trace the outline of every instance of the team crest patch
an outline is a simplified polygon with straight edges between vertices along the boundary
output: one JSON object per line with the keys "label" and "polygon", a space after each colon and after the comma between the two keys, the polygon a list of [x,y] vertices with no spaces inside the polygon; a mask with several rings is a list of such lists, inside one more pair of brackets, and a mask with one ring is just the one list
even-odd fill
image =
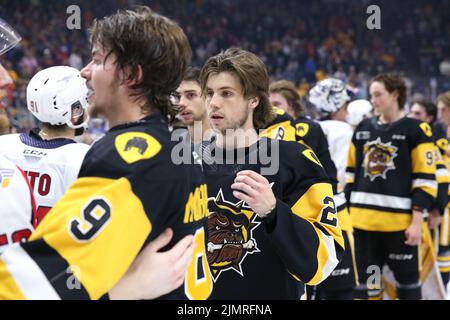
{"label": "team crest patch", "polygon": [[308,134],[309,130],[309,124],[305,123],[300,123],[296,124],[296,133],[299,137],[303,138],[304,137]]}
{"label": "team crest patch", "polygon": [[378,137],[376,141],[369,142],[364,145],[364,154],[363,167],[365,171],[365,177],[369,177],[370,180],[373,181],[378,177],[386,179],[386,175],[389,170],[395,170],[396,168],[394,163],[394,159],[398,156],[397,152],[398,148],[392,145],[391,142],[385,143],[380,142],[382,141]]}
{"label": "team crest patch", "polygon": [[127,132],[116,137],[115,142],[115,146],[118,152],[124,161],[130,164],[134,163],[138,161],[151,158],[158,154],[161,149],[161,144],[154,138],[148,134],[141,132]]}
{"label": "team crest patch", "polygon": [[253,230],[259,226],[260,222],[255,221],[257,215],[242,201],[235,204],[224,200],[222,190],[220,190],[215,198],[208,198],[208,204],[210,213],[208,219],[207,259],[215,282],[223,271],[232,270],[243,276],[242,266],[241,265],[247,255],[256,253],[260,251],[253,236]]}
{"label": "team crest patch", "polygon": [[0,188],[6,188],[8,187],[10,183],[10,179],[14,174],[15,170],[13,169],[0,169]]}

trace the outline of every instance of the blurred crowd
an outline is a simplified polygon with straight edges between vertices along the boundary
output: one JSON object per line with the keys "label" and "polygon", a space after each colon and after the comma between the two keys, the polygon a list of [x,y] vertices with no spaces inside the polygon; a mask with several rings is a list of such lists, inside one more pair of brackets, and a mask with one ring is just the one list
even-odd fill
{"label": "blurred crowd", "polygon": [[[381,30],[368,30],[366,23],[369,15],[366,11],[371,2],[367,0],[285,0],[281,1],[271,0],[172,0],[132,1],[28,0],[24,1],[2,0],[0,16],[15,28],[23,39],[20,46],[9,52],[0,61],[10,73],[16,83],[8,89],[0,92],[0,108],[6,108],[15,130],[24,131],[34,125],[34,120],[26,110],[25,89],[30,77],[41,69],[54,65],[69,65],[79,69],[90,60],[90,51],[87,29],[95,17],[101,17],[119,9],[141,4],[148,4],[156,11],[168,16],[179,22],[189,37],[194,52],[193,64],[199,66],[210,56],[225,48],[236,46],[255,52],[267,63],[272,80],[285,79],[294,81],[302,98],[316,82],[330,76],[344,80],[353,87],[360,98],[367,98],[367,83],[372,76],[380,72],[399,71],[407,81],[410,101],[418,97],[435,99],[437,92],[450,91],[450,0],[420,0],[376,1],[381,10]],[[81,30],[71,30],[67,28],[66,21],[70,14],[65,11],[71,5],[78,5],[81,10]]]}

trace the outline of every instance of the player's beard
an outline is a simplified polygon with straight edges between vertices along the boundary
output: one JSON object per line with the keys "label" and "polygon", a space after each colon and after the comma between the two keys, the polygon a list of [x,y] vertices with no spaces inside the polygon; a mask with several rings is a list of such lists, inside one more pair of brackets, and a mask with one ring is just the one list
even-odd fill
{"label": "player's beard", "polygon": [[249,116],[249,112],[248,107],[245,111],[244,115],[239,119],[233,122],[228,122],[229,125],[225,126],[227,127],[225,128],[220,129],[220,131],[223,136],[227,135],[227,130],[229,134],[230,133],[232,133],[228,130],[233,130],[233,132],[238,129],[243,128],[248,119]]}
{"label": "player's beard", "polygon": [[[107,109],[111,109],[113,106],[110,104],[115,102],[114,99],[109,98],[109,105],[105,105],[104,101],[99,104],[96,103],[97,99],[97,96],[95,96],[98,92],[94,91],[94,99],[90,102],[88,110],[89,110],[89,116],[92,118],[105,118],[107,114]],[[109,85],[107,90],[111,93],[116,93],[119,89],[119,87],[120,83],[118,79],[114,79]]]}

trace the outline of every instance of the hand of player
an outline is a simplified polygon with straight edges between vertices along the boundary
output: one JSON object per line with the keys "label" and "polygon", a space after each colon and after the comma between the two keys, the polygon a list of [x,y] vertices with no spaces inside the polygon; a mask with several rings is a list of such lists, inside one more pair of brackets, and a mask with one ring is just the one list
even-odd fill
{"label": "hand of player", "polygon": [[430,229],[433,230],[441,223],[442,217],[438,209],[432,209],[434,210],[430,211],[428,219],[428,224]]}
{"label": "hand of player", "polygon": [[422,217],[422,213],[418,211],[413,211],[413,214],[412,221],[409,227],[406,229],[405,234],[406,239],[405,244],[411,246],[416,246],[420,243],[421,239],[422,231],[422,224],[423,220]]}
{"label": "hand of player", "polygon": [[154,299],[170,292],[181,286],[184,281],[186,271],[194,253],[195,245],[193,236],[189,235],[180,240],[172,249],[164,252],[157,252],[162,248],[168,244],[172,238],[174,232],[170,229],[166,229],[162,234],[148,244],[140,253],[123,277],[109,293],[110,299]]}
{"label": "hand of player", "polygon": [[231,187],[234,191],[233,194],[237,199],[245,201],[252,209],[255,213],[261,217],[263,217],[275,207],[276,203],[276,199],[268,180],[260,174],[250,170],[245,170],[238,173]]}

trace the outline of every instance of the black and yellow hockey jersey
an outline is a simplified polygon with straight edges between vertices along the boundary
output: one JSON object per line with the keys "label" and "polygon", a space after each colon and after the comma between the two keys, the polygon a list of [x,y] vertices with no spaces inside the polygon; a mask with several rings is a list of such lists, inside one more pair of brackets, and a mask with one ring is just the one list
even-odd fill
{"label": "black and yellow hockey jersey", "polygon": [[343,192],[338,192],[337,187],[338,183],[337,176],[337,170],[335,164],[331,158],[327,139],[319,123],[309,118],[300,115],[294,122],[296,133],[296,140],[307,145],[314,151],[324,168],[333,186],[334,198],[338,214],[340,226],[345,231],[353,231],[352,226],[347,207],[345,196]]}
{"label": "black and yellow hockey jersey", "polygon": [[447,168],[446,161],[447,156],[446,154],[446,150],[448,146],[448,141],[446,136],[446,132],[441,124],[437,123],[432,126],[433,135],[433,139],[435,144],[436,166],[436,177],[438,185],[438,192],[436,202],[433,207],[436,207],[443,216],[449,201],[449,184],[450,180],[449,173]]}
{"label": "black and yellow hockey jersey", "polygon": [[265,137],[276,140],[291,141],[296,141],[305,144],[311,148],[316,154],[333,184],[337,183],[337,173],[336,168],[330,156],[327,140],[319,124],[313,120],[303,116],[301,116],[295,120],[283,110],[273,106],[276,116],[270,125],[269,124],[265,130],[258,135],[261,137]]}
{"label": "black and yellow hockey jersey", "polygon": [[385,232],[405,230],[411,224],[412,207],[421,210],[429,209],[435,200],[437,193],[437,185],[435,176],[436,168],[434,153],[434,145],[430,126],[417,120],[405,117],[391,124],[380,124],[378,116],[361,122],[355,130],[349,152],[347,171],[347,184],[346,189],[350,199],[350,213],[354,228],[370,231],[381,231]]}
{"label": "black and yellow hockey jersey", "polygon": [[277,107],[272,107],[275,114],[275,118],[273,120],[259,135],[261,137],[266,137],[271,139],[289,141],[296,141],[295,133],[295,129],[293,126],[293,118],[289,115],[282,109]]}
{"label": "black and yellow hockey jersey", "polygon": [[[258,142],[249,147],[225,152],[212,143],[206,146],[204,153],[212,155],[203,165],[208,188],[209,215],[207,229],[207,256],[214,283],[211,299],[298,299],[299,287],[294,278],[310,285],[317,285],[330,274],[338,263],[344,248],[343,238],[336,213],[331,184],[313,151],[302,144],[261,138]],[[243,170],[252,170],[265,176],[270,182],[277,201],[275,210],[263,219],[259,218],[246,203],[234,197],[231,188],[237,173]],[[228,159],[228,161],[213,161],[220,154],[219,159]],[[261,155],[267,155],[263,161]]]}
{"label": "black and yellow hockey jersey", "polygon": [[205,233],[203,227],[207,213],[207,190],[199,165],[175,165],[171,159],[171,150],[173,146],[167,126],[159,113],[137,122],[114,127],[100,140],[94,144],[85,157],[77,180],[44,219],[28,242],[7,250],[0,260],[0,298],[7,299],[60,299],[98,299],[110,290],[124,274],[145,244],[157,236],[169,226],[175,231],[171,245],[187,234],[195,234],[196,252],[186,275],[185,284],[166,297],[177,298],[206,299],[213,288],[204,248]]}
{"label": "black and yellow hockey jersey", "polygon": [[[433,127],[433,137],[442,157],[442,160],[446,167],[447,171],[438,169],[436,175],[439,183],[438,186],[438,209],[443,210],[442,206],[446,204],[443,211],[442,221],[439,227],[438,239],[436,241],[440,247],[438,259],[439,268],[441,272],[450,272],[450,258],[444,254],[441,254],[442,250],[444,253],[450,245],[450,215],[449,211],[450,205],[449,201],[450,197],[449,173],[450,171],[450,158],[448,154],[449,144],[447,137],[447,127],[437,122]],[[447,197],[444,196],[446,183],[447,185]],[[448,176],[445,176],[446,172]]]}
{"label": "black and yellow hockey jersey", "polygon": [[331,158],[327,139],[322,130],[320,124],[313,120],[304,116],[300,116],[295,120],[286,113],[280,108],[274,107],[276,117],[268,127],[260,135],[260,137],[267,137],[273,139],[288,141],[296,141],[306,145],[312,149],[315,153],[323,167],[332,184],[335,197],[335,201],[342,230],[347,231],[352,231],[352,227],[344,194],[337,192],[337,170],[335,165]]}

